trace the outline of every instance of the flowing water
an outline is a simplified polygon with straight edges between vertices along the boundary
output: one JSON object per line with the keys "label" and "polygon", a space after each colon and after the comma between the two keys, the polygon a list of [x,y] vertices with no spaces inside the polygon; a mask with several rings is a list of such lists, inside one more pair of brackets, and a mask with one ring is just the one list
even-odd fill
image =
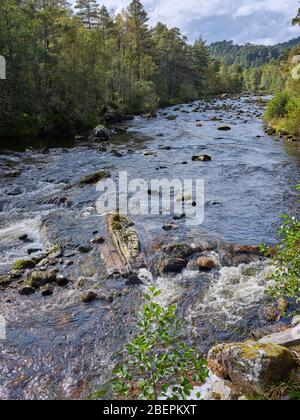
{"label": "flowing water", "polygon": [[[76,185],[83,176],[101,170],[108,170],[116,180],[119,171],[127,171],[129,179],[178,178],[189,179],[200,178],[205,180],[205,220],[202,226],[188,227],[184,220],[176,221],[177,231],[164,232],[161,227],[167,222],[175,223],[166,215],[133,217],[138,232],[141,236],[144,249],[152,251],[158,242],[171,241],[194,243],[205,238],[241,244],[276,243],[275,233],[280,213],[300,211],[296,206],[297,196],[294,187],[300,179],[300,144],[265,135],[261,119],[263,108],[255,98],[243,97],[239,99],[218,100],[208,104],[200,102],[162,110],[154,120],[138,117],[126,124],[127,132],[116,134],[109,144],[98,145],[58,138],[45,140],[25,139],[21,141],[0,143],[0,274],[10,270],[15,259],[28,258],[28,251],[36,255],[46,249],[50,244],[61,243],[66,251],[60,262],[60,270],[73,281],[67,289],[55,289],[54,295],[46,298],[37,293],[29,297],[20,296],[16,287],[0,291],[0,314],[6,321],[6,340],[0,340],[0,398],[83,398],[108,380],[118,352],[133,333],[143,288],[126,287],[123,278],[108,278],[97,246],[88,254],[78,253],[78,247],[89,242],[97,230],[101,234],[105,228],[105,219],[96,212],[96,201],[99,194],[93,185],[80,188]],[[252,330],[265,324],[259,313],[265,299],[264,293],[272,269],[267,261],[255,261],[235,267],[223,267],[209,275],[186,269],[181,275],[151,279],[151,274],[144,270],[145,283],[154,282],[162,289],[161,301],[165,304],[177,302],[179,316],[187,322],[186,334],[193,340],[199,349],[205,351],[217,341],[246,339]],[[87,306],[80,301],[81,292],[93,289],[104,296],[114,296],[113,301],[104,298]],[[192,155],[207,154],[213,158],[210,162],[191,162]],[[230,125],[231,131],[218,131],[219,125]],[[167,120],[165,114],[178,117],[173,121]],[[213,256],[219,261],[219,254]]]}

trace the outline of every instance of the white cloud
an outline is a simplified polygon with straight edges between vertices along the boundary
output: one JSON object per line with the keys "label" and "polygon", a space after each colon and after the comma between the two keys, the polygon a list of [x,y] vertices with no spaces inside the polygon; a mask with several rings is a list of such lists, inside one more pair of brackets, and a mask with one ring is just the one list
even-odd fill
{"label": "white cloud", "polygon": [[[291,20],[296,14],[299,4],[298,0],[177,0],[144,0],[143,4],[149,12],[150,22],[153,26],[158,20],[170,26],[178,26],[192,40],[201,34],[209,41],[231,39],[237,42],[259,42],[264,44],[281,42],[300,35],[299,29],[291,26]],[[131,0],[100,0],[111,10],[120,11],[129,4]]]}

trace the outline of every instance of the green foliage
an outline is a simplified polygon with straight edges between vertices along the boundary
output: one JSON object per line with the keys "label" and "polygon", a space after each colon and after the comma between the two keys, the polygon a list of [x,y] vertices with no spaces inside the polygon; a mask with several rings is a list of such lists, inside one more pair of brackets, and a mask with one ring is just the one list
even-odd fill
{"label": "green foliage", "polygon": [[255,45],[251,44],[239,45],[234,44],[232,41],[223,41],[214,43],[209,46],[209,50],[212,56],[224,62],[227,65],[239,64],[243,69],[250,68],[260,67],[268,63],[273,60],[278,60],[282,54],[294,47],[296,45],[300,43],[300,38],[296,38],[286,43],[278,44],[273,46]]}
{"label": "green foliage", "polygon": [[286,124],[286,128],[289,133],[294,134],[300,136],[300,97],[292,97],[287,106],[288,115],[287,116]]}
{"label": "green foliage", "polygon": [[188,399],[193,388],[192,383],[203,383],[207,380],[208,372],[205,361],[199,358],[194,349],[183,343],[179,343],[175,333],[176,321],[176,306],[170,306],[166,308],[160,305],[156,301],[161,292],[154,288],[150,288],[148,293],[144,296],[145,302],[138,327],[138,334],[126,347],[124,354],[124,362],[114,370],[115,379],[113,385],[114,396],[118,399],[122,397],[149,400],[155,400],[159,397],[163,397],[169,400]]}
{"label": "green foliage", "polygon": [[173,98],[177,102],[199,98],[208,95],[210,87],[207,82],[210,60],[207,48],[202,40],[198,40],[194,45],[190,45],[177,28],[170,29],[160,23],[154,28],[149,28],[147,14],[139,0],[133,0],[125,10],[116,16],[110,16],[105,6],[99,7],[96,0],[76,0],[74,11],[65,0],[1,0],[0,5],[0,52],[7,60],[7,79],[1,83],[0,134],[35,134],[46,132],[90,128],[107,120],[103,109],[114,108],[116,114],[154,112],[161,105],[168,104]]}
{"label": "green foliage", "polygon": [[[269,290],[268,292],[277,298],[290,298],[296,301],[297,304],[300,304],[300,257],[299,259],[300,251],[300,220],[294,217],[283,215],[282,218],[282,224],[278,232],[278,235],[280,242],[278,246],[278,251],[276,255],[272,260],[276,270],[273,276],[274,284]],[[296,187],[300,190],[300,186]]]}
{"label": "green foliage", "polygon": [[265,115],[266,120],[270,120],[277,119],[286,117],[288,114],[288,106],[292,98],[290,93],[286,91],[284,91],[275,95],[275,97],[268,103]]}

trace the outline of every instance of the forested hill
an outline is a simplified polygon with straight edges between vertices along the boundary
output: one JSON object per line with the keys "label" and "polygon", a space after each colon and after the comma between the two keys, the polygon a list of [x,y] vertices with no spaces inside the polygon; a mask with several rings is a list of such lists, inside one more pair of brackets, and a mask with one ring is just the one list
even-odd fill
{"label": "forested hill", "polygon": [[287,42],[272,46],[256,45],[251,44],[241,45],[234,44],[233,41],[227,41],[217,42],[210,45],[209,48],[211,55],[223,61],[226,65],[239,64],[244,68],[257,67],[267,64],[272,60],[277,60],[285,50],[288,50],[300,44],[300,36]]}

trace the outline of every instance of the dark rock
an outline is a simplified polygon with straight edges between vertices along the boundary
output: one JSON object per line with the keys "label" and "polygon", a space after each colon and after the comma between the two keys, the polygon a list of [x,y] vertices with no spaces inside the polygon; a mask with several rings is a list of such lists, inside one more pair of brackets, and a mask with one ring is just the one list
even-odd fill
{"label": "dark rock", "polygon": [[78,249],[80,253],[86,254],[92,251],[92,248],[90,246],[82,245],[83,246],[79,246]]}
{"label": "dark rock", "polygon": [[35,289],[33,287],[27,286],[25,286],[20,289],[19,290],[20,295],[24,296],[28,296],[33,294],[35,293]]}
{"label": "dark rock", "polygon": [[192,161],[210,161],[213,159],[208,155],[200,155],[196,156],[196,155],[192,157]]}
{"label": "dark rock", "polygon": [[168,231],[175,230],[179,229],[177,228],[179,227],[173,224],[166,224],[163,226],[163,230]]}
{"label": "dark rock", "polygon": [[231,129],[231,127],[227,126],[222,126],[218,127],[218,130],[223,131],[230,131]]}
{"label": "dark rock", "polygon": [[42,249],[38,248],[29,248],[27,251],[28,255],[35,254],[39,252],[42,252]]}
{"label": "dark rock", "polygon": [[66,277],[61,274],[60,274],[56,276],[56,282],[60,287],[64,287],[68,285],[69,281]]}
{"label": "dark rock", "polygon": [[131,274],[133,275],[131,275],[126,279],[125,284],[127,286],[131,286],[142,285],[143,283],[137,275]]}
{"label": "dark rock", "polygon": [[95,142],[107,141],[108,140],[113,136],[113,133],[102,125],[99,125],[93,130],[89,138],[90,141]]}
{"label": "dark rock", "polygon": [[173,216],[173,220],[177,221],[175,220],[181,220],[186,218],[186,215],[184,214],[180,215],[175,215]]}
{"label": "dark rock", "polygon": [[124,156],[121,154],[121,153],[114,149],[111,150],[111,155],[112,153],[115,157],[119,157],[120,158]]}
{"label": "dark rock", "polygon": [[184,259],[184,260],[189,258],[189,257],[193,255],[194,251],[192,247],[187,244],[183,244],[178,243],[174,244],[168,245],[163,248],[163,252],[167,254],[170,257]]}
{"label": "dark rock", "polygon": [[53,287],[47,286],[45,286],[41,291],[41,295],[45,297],[49,297],[49,296],[53,295]]}
{"label": "dark rock", "polygon": [[7,191],[7,195],[12,196],[17,196],[22,194],[22,190],[20,188],[16,187]]}
{"label": "dark rock", "polygon": [[83,303],[90,303],[97,299],[97,294],[93,293],[95,292],[90,291],[86,293],[87,294],[82,295],[81,299]]}
{"label": "dark rock", "polygon": [[163,258],[160,262],[159,266],[159,270],[160,274],[180,273],[186,268],[187,264],[187,260],[182,258],[170,257],[172,258]]}
{"label": "dark rock", "polygon": [[106,241],[105,240],[104,238],[100,236],[97,236],[91,240],[90,243],[95,244],[102,244]]}

